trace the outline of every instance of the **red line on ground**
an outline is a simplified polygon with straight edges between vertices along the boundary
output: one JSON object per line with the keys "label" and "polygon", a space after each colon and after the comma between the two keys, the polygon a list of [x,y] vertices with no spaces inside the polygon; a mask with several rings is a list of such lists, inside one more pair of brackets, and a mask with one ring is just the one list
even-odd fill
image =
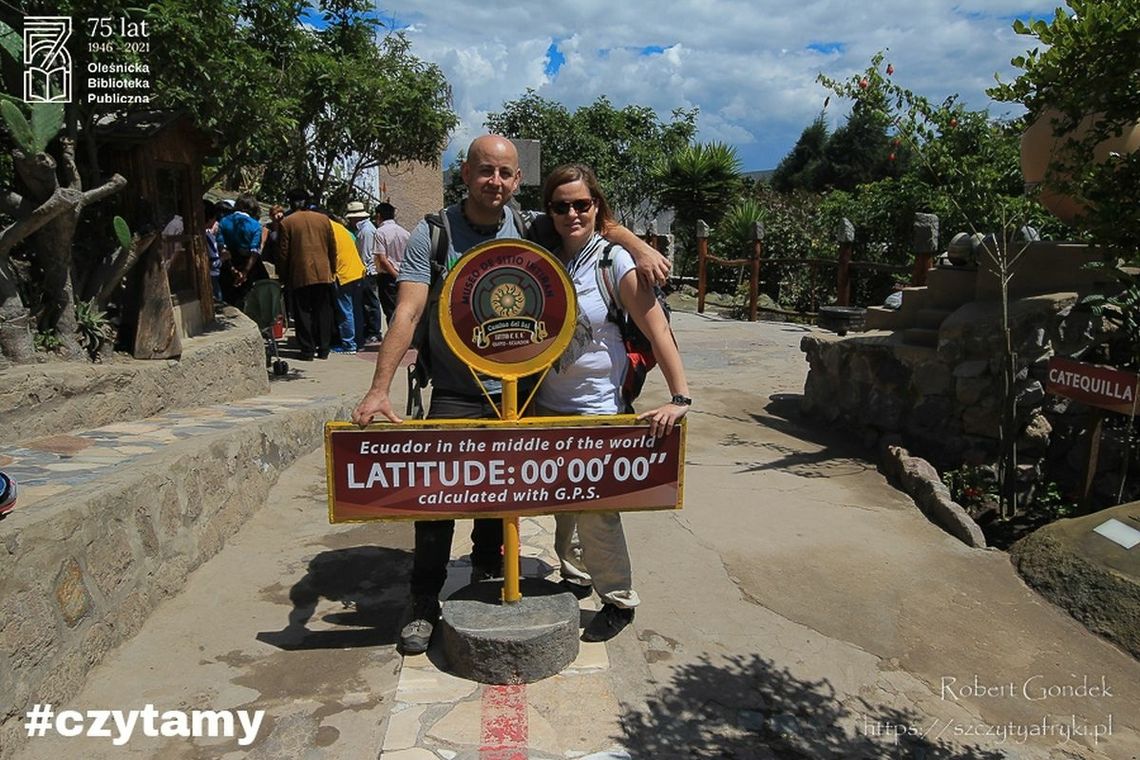
{"label": "red line on ground", "polygon": [[488,685],[483,688],[482,706],[480,760],[527,760],[528,731],[526,695],[526,685]]}

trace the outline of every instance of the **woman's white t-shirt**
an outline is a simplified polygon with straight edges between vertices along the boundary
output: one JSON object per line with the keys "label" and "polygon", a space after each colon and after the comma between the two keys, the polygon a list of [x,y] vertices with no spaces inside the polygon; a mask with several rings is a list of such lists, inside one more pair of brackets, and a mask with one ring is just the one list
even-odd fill
{"label": "woman's white t-shirt", "polygon": [[[549,411],[571,414],[615,414],[625,409],[620,392],[628,361],[618,325],[607,319],[607,305],[597,273],[598,262],[608,242],[595,233],[575,259],[566,266],[576,292],[579,312],[575,333],[570,345],[552,368],[540,386],[537,397],[538,405]],[[623,248],[614,244],[610,252],[614,274],[615,291],[623,278],[636,268],[632,256]]]}

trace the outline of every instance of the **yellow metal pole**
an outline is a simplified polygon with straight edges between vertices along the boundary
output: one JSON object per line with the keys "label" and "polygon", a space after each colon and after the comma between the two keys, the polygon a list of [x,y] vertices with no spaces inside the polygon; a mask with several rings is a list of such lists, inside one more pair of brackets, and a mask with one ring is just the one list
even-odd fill
{"label": "yellow metal pole", "polygon": [[[519,527],[519,515],[512,515],[503,518],[503,563],[504,573],[503,600],[508,603],[518,602],[521,598],[519,556],[520,550]],[[518,420],[518,380],[514,377],[502,379],[502,418],[509,421]]]}

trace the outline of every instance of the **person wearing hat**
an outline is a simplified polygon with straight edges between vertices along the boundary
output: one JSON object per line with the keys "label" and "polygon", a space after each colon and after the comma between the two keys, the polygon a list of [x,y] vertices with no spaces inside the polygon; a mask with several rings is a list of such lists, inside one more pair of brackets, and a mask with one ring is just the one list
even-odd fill
{"label": "person wearing hat", "polygon": [[357,251],[365,268],[365,275],[360,286],[362,302],[362,324],[357,326],[357,333],[361,349],[365,344],[378,342],[382,336],[381,324],[382,314],[377,281],[377,270],[375,260],[371,254],[375,240],[376,229],[363,202],[353,201],[348,204],[345,216],[348,228],[353,232]]}

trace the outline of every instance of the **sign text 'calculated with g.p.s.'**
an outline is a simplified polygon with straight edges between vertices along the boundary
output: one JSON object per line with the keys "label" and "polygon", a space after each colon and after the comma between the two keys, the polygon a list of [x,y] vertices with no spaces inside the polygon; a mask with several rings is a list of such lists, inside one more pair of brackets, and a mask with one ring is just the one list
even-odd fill
{"label": "sign text 'calculated with g.p.s.'", "polygon": [[326,425],[330,522],[342,522],[392,518],[441,519],[581,511],[617,511],[676,508],[681,507],[685,426],[662,438],[650,437],[647,425],[637,423],[633,416],[625,415],[601,423],[595,418],[539,418],[511,422],[462,420],[457,424],[436,420],[360,428],[342,422]]}

